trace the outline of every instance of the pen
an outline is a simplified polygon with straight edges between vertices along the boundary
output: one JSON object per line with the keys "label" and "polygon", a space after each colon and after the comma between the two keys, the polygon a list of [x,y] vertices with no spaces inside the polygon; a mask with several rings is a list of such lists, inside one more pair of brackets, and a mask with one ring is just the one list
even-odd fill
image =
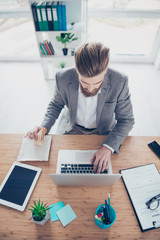
{"label": "pen", "polygon": [[111,213],[110,210],[110,205],[111,207],[110,202],[110,193],[108,193],[108,202],[109,214],[109,218],[111,214],[109,213]]}
{"label": "pen", "polygon": [[105,206],[104,204],[103,209],[103,214],[104,218],[103,216],[103,221],[106,225],[107,223],[107,219]]}
{"label": "pen", "polygon": [[105,200],[105,206],[107,215],[108,221],[110,220],[109,211],[109,205],[107,204],[107,200]]}
{"label": "pen", "polygon": [[109,222],[109,216],[108,207],[107,200],[105,200],[105,205],[103,207],[104,216],[103,220],[105,224],[108,224]]}
{"label": "pen", "polygon": [[108,193],[108,202],[110,208],[110,193]]}

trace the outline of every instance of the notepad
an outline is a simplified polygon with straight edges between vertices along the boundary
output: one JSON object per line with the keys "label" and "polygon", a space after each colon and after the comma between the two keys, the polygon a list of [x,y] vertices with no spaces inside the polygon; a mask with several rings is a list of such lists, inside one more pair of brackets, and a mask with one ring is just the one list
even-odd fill
{"label": "notepad", "polygon": [[59,218],[56,213],[57,213],[57,211],[64,207],[64,205],[62,201],[57,203],[56,203],[49,206],[50,207],[51,207],[49,210],[50,215],[51,219],[51,223],[52,222],[59,220]]}
{"label": "notepad", "polygon": [[59,218],[61,222],[64,227],[72,221],[77,217],[70,205],[71,204],[68,204],[62,208],[58,211],[57,210],[57,215]]}
{"label": "notepad", "polygon": [[17,160],[18,161],[48,161],[50,149],[51,141],[51,135],[46,135],[44,138],[43,144],[40,146],[34,144],[34,140],[32,140],[28,137],[23,137],[23,138],[19,154]]}

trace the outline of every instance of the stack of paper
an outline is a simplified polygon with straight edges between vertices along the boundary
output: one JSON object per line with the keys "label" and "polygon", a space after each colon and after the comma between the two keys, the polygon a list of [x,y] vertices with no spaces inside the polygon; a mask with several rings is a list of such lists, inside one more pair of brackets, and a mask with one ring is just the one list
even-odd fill
{"label": "stack of paper", "polygon": [[63,203],[64,202],[58,202],[60,203],[56,203],[52,205],[50,205],[51,208],[49,210],[52,223],[53,222],[57,220],[60,220],[62,224],[64,227],[72,221],[77,217],[70,205],[71,204],[67,204],[65,207]]}
{"label": "stack of paper", "polygon": [[47,135],[44,137],[43,144],[39,146],[34,144],[34,140],[32,140],[28,137],[24,137],[22,141],[22,143],[19,154],[17,160],[18,161],[48,161],[50,148],[51,142],[51,135]]}

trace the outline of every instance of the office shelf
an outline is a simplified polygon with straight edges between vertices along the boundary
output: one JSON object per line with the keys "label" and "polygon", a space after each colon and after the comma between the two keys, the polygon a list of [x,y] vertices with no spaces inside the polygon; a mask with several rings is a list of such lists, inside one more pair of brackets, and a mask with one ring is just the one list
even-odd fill
{"label": "office shelf", "polygon": [[[80,45],[81,43],[86,41],[87,37],[87,0],[67,0],[65,1],[58,1],[61,3],[65,4],[66,8],[66,13],[67,31],[36,31],[36,27],[35,29],[35,33],[39,50],[40,58],[44,74],[45,79],[54,79],[56,71],[57,71],[61,62],[65,62],[66,66],[70,66],[74,64],[74,55],[73,53],[76,47]],[[64,45],[56,40],[56,36],[60,36],[61,33],[74,33],[76,38],[78,36],[78,40],[74,41],[69,44],[67,44],[68,52],[67,56],[63,55],[62,49]],[[40,43],[42,43],[46,40],[51,43],[54,49],[55,54],[53,55],[44,55],[44,54],[40,48]],[[29,0],[30,7],[31,13],[32,11],[31,4],[36,1],[33,0]],[[74,25],[70,24],[74,21]],[[48,1],[44,0],[43,2],[47,2]],[[34,23],[34,19],[33,17],[33,21]]]}

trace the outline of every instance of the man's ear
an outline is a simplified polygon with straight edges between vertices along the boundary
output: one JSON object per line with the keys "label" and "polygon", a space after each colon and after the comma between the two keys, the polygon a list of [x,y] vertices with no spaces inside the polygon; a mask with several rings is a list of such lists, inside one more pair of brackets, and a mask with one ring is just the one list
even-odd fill
{"label": "man's ear", "polygon": [[75,68],[78,75],[79,75],[78,69],[77,68],[75,64]]}
{"label": "man's ear", "polygon": [[75,64],[75,68],[78,74],[78,70],[76,65]]}
{"label": "man's ear", "polygon": [[105,74],[106,74],[109,66],[107,65],[106,69],[105,70]]}

